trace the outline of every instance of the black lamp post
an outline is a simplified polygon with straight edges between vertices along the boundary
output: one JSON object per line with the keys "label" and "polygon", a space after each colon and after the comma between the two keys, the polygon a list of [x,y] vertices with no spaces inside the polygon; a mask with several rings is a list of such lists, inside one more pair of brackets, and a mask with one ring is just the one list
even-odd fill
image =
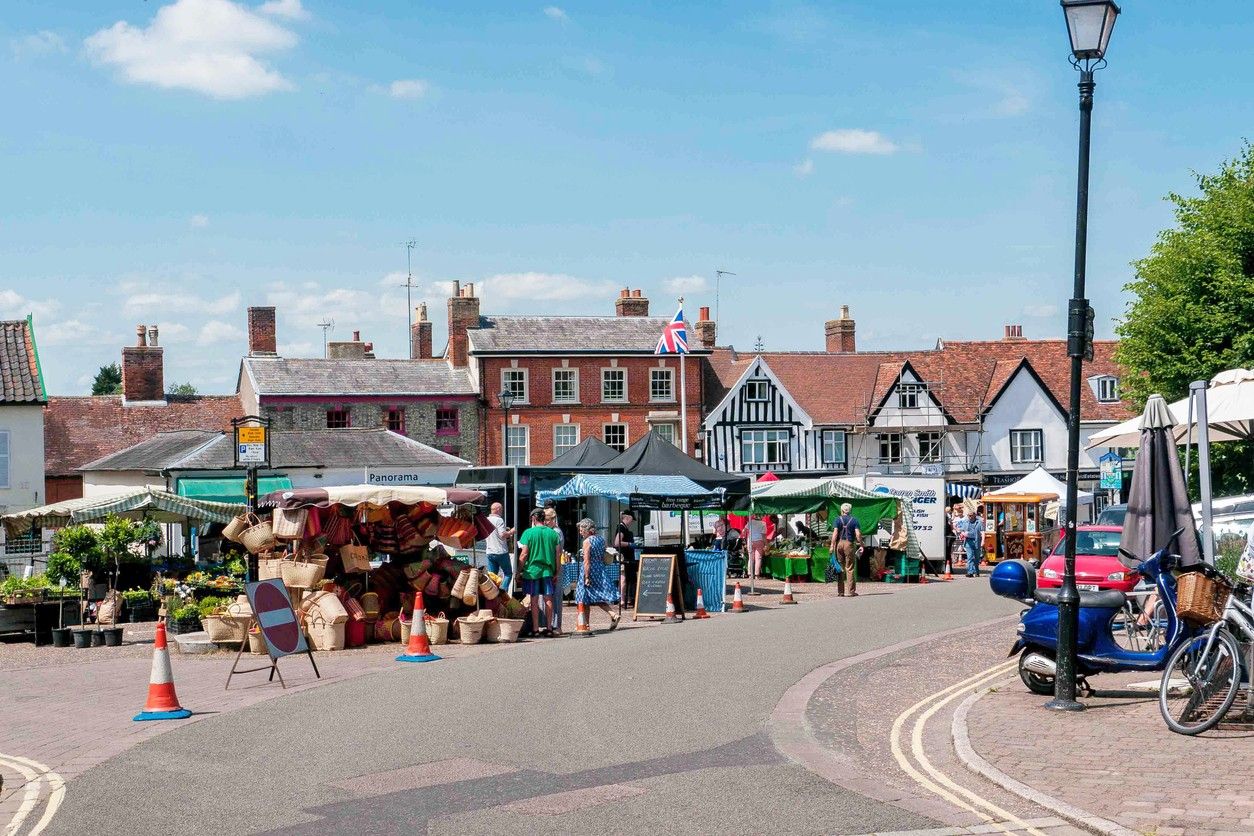
{"label": "black lamp post", "polygon": [[1085,295],[1090,139],[1095,70],[1105,66],[1104,55],[1120,8],[1110,0],[1061,0],[1071,43],[1073,65],[1080,73],[1080,123],[1073,297],[1068,306],[1068,352],[1070,359],[1070,405],[1068,417],[1068,447],[1065,522],[1065,571],[1058,599],[1059,615],[1054,699],[1045,705],[1049,709],[1075,711],[1085,708],[1076,699],[1076,643],[1078,627],[1079,597],[1075,576],[1076,528],[1080,434],[1080,405],[1084,359],[1092,359],[1092,310]]}
{"label": "black lamp post", "polygon": [[503,454],[502,465],[508,466],[508,452],[509,448],[508,441],[509,412],[512,407],[514,399],[514,395],[507,389],[503,389],[498,396],[500,405],[504,412],[502,440],[503,448]]}

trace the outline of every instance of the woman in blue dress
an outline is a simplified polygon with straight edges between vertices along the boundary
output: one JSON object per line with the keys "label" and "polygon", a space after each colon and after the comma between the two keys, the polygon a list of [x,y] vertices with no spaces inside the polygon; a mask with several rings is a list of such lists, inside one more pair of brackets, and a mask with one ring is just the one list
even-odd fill
{"label": "woman in blue dress", "polygon": [[613,612],[609,605],[617,599],[617,589],[609,580],[604,560],[606,549],[606,543],[603,537],[596,533],[595,524],[591,519],[585,518],[578,523],[579,534],[582,539],[580,572],[575,592],[576,603],[588,608],[596,606],[602,609],[609,617],[611,621],[610,631],[616,629],[619,623],[619,616]]}

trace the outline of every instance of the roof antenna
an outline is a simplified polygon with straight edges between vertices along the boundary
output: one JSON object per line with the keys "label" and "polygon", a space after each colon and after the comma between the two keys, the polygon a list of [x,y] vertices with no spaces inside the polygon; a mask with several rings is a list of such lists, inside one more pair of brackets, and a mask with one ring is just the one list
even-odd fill
{"label": "roof antenna", "polygon": [[412,289],[419,286],[413,283],[412,266],[412,251],[416,248],[417,244],[416,240],[412,239],[405,243],[407,254],[407,279],[404,285],[407,291],[407,307],[409,327],[409,331],[406,336],[407,345],[412,338],[413,324]]}
{"label": "roof antenna", "polygon": [[716,268],[716,289],[715,312],[716,333],[722,334],[721,326],[719,301],[720,297],[721,279],[723,275],[735,276],[735,273],[722,269]]}
{"label": "roof antenna", "polygon": [[324,360],[327,356],[327,332],[334,329],[335,324],[333,319],[328,318],[316,324],[316,327],[321,328],[323,333],[324,353]]}

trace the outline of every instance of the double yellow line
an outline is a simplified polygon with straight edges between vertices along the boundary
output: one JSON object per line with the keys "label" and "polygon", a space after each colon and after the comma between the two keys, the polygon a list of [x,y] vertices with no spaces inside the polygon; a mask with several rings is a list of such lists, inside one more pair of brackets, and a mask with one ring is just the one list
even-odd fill
{"label": "double yellow line", "polygon": [[16,836],[31,813],[38,808],[42,787],[46,784],[50,791],[46,804],[44,814],[28,832],[25,836],[38,836],[52,820],[64,799],[65,791],[65,781],[60,775],[41,763],[22,757],[0,753],[0,766],[7,766],[22,775],[26,781],[23,791],[23,799],[17,810],[3,831],[3,836]]}
{"label": "double yellow line", "polygon": [[[1004,822],[1014,825],[1014,829],[1038,836],[1046,836],[1042,832],[1029,826],[1018,817],[979,795],[957,784],[932,764],[924,752],[923,733],[927,721],[949,703],[1003,676],[1015,668],[1016,662],[1007,662],[995,666],[920,700],[898,716],[893,724],[890,741],[892,752],[900,768],[917,783],[939,797],[960,808],[975,814],[984,821],[1006,833],[1013,832]],[[916,768],[906,755],[902,743],[902,730],[911,716],[930,705],[915,719],[910,740],[910,751],[922,771]]]}

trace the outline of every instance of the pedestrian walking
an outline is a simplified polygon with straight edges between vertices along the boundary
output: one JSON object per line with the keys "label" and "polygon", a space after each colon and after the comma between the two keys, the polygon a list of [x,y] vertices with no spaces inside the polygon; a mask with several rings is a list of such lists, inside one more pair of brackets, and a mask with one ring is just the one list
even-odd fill
{"label": "pedestrian walking", "polygon": [[513,574],[510,556],[509,542],[515,534],[515,529],[507,527],[503,514],[503,505],[499,501],[491,504],[489,516],[487,518],[493,529],[485,541],[485,553],[488,569],[501,577],[501,588],[509,592]]}
{"label": "pedestrian walking", "polygon": [[976,509],[972,508],[965,519],[959,525],[958,530],[965,554],[967,564],[966,577],[980,577],[979,569],[983,551],[983,533],[984,525],[977,515]]}
{"label": "pedestrian walking", "polygon": [[554,530],[558,536],[557,559],[554,580],[555,585],[553,614],[549,626],[557,634],[561,634],[564,605],[565,585],[564,557],[567,553],[566,544],[566,534],[562,529],[559,522],[556,509],[550,501],[544,509],[545,515],[545,524]]}
{"label": "pedestrian walking", "polygon": [[622,512],[620,516],[620,523],[616,530],[614,541],[614,546],[620,557],[624,583],[624,606],[631,607],[635,605],[635,596],[638,565],[635,546],[635,536],[632,528],[635,520],[634,515],[630,510]]}
{"label": "pedestrian walking", "polygon": [[833,524],[830,546],[831,554],[838,559],[842,571],[837,580],[838,596],[844,597],[846,593],[846,577],[848,581],[848,597],[856,597],[857,556],[863,542],[860,527],[857,518],[853,516],[851,503],[843,503],[840,508],[841,514]]}
{"label": "pedestrian walking", "polygon": [[[546,523],[543,509],[532,510],[530,518],[531,525],[523,533],[519,540],[520,577],[522,581],[524,593],[530,597],[530,614],[532,630],[535,635],[560,635],[560,631],[554,632],[551,628],[554,607],[555,585],[559,543],[558,534]],[[542,611],[544,628],[540,627]]]}
{"label": "pedestrian walking", "polygon": [[578,524],[578,531],[582,541],[580,571],[575,593],[575,601],[587,609],[594,606],[598,607],[610,617],[611,623],[609,630],[612,631],[618,627],[620,617],[611,610],[610,604],[617,599],[617,591],[609,579],[605,564],[606,544],[604,537],[596,533],[595,524],[590,518],[584,518]]}
{"label": "pedestrian walking", "polygon": [[761,564],[765,553],[766,543],[766,524],[761,518],[751,517],[745,527],[745,534],[749,549],[752,577],[755,579],[761,575]]}

